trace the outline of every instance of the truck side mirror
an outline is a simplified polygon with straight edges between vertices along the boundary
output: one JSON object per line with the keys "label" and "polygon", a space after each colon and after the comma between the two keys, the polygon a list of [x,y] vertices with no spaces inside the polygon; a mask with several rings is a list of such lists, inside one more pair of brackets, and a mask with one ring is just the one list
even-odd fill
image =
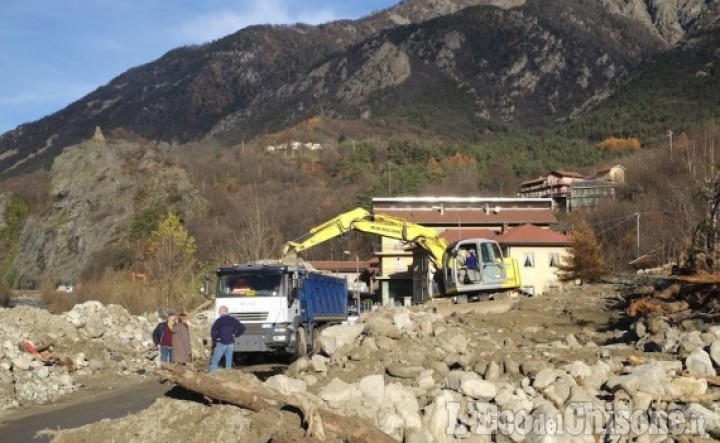
{"label": "truck side mirror", "polygon": [[299,291],[297,287],[293,287],[295,288],[291,288],[288,292],[287,300],[288,304],[288,308],[291,307],[294,301],[298,296]]}
{"label": "truck side mirror", "polygon": [[203,285],[200,289],[200,293],[206,298],[208,299],[212,299],[211,281],[210,277],[206,274],[203,278]]}

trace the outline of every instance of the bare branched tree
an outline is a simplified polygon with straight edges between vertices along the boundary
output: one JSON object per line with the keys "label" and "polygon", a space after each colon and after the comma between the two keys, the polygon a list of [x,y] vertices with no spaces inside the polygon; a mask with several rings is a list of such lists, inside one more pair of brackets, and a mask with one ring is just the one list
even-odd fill
{"label": "bare branched tree", "polygon": [[254,185],[249,200],[240,215],[239,227],[233,234],[233,243],[236,249],[238,258],[242,261],[272,258],[279,258],[283,242],[282,236],[278,226],[277,212],[273,211],[268,201],[259,194]]}

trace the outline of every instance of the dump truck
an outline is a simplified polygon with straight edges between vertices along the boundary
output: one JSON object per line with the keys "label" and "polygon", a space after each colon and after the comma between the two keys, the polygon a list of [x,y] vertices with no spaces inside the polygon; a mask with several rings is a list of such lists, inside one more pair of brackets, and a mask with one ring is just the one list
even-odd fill
{"label": "dump truck", "polygon": [[216,272],[215,290],[213,291],[208,277],[202,292],[208,296],[214,295],[215,313],[220,306],[227,306],[229,314],[242,321],[247,331],[235,341],[235,353],[282,354],[300,357],[318,349],[318,338],[322,328],[347,321],[348,300],[346,279],[319,273],[301,266],[295,266],[284,264],[250,263],[220,267]]}

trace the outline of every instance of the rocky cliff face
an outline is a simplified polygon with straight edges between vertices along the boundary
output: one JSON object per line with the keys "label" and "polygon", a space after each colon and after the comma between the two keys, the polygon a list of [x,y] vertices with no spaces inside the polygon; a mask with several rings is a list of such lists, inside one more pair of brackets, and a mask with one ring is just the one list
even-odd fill
{"label": "rocky cliff face", "polygon": [[602,4],[606,6],[611,12],[636,20],[658,35],[669,44],[679,43],[686,35],[706,29],[717,24],[720,10],[720,2],[716,0],[601,0]]}
{"label": "rocky cliff face", "polygon": [[[353,117],[366,110],[378,112],[378,93],[391,97],[448,88],[470,107],[470,113],[495,124],[543,122],[577,112],[602,99],[623,76],[645,58],[713,25],[718,19],[719,0],[604,0],[597,2],[582,0],[405,0],[394,7],[354,21],[345,20],[318,26],[254,26],[209,44],[176,49],[154,62],[132,69],[62,111],[0,136],[0,176],[48,165],[64,149],[88,136],[96,125],[109,129],[123,127],[154,141],[181,142],[216,135],[225,143],[235,143],[269,131],[276,131],[313,115]],[[383,99],[385,109],[394,102]],[[400,103],[416,106],[403,98]]]}
{"label": "rocky cliff face", "polygon": [[125,237],[135,215],[147,208],[155,206],[187,209],[196,203],[198,198],[185,171],[178,167],[162,164],[155,152],[127,142],[108,142],[93,140],[67,149],[55,159],[52,169],[52,183],[51,190],[52,206],[46,215],[29,218],[22,232],[18,256],[9,273],[17,276],[16,284],[23,288],[36,285],[41,278],[75,278],[86,263],[109,244],[118,242]]}
{"label": "rocky cliff face", "polygon": [[[230,138],[250,135],[237,130],[246,127],[271,129],[268,124],[284,124],[302,116],[325,114],[355,117],[394,113],[397,107],[404,107],[416,113],[435,112],[440,98],[422,102],[432,89],[449,89],[464,98],[455,103],[470,108],[476,125],[535,125],[568,116],[607,93],[628,75],[641,59],[662,49],[663,43],[646,30],[631,28],[627,20],[609,13],[601,7],[589,4],[575,7],[564,2],[546,1],[541,4],[532,2],[519,9],[502,9],[480,6],[463,9],[458,13],[417,24],[390,29],[329,59],[298,79],[257,97],[251,107],[225,118],[211,133]],[[599,29],[617,30],[599,40],[596,34]],[[462,113],[451,105],[444,113]]]}

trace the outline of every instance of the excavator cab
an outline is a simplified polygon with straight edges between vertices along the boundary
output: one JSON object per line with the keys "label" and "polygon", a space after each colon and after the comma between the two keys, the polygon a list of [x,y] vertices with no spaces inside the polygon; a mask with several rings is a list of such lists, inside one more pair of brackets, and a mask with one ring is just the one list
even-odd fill
{"label": "excavator cab", "polygon": [[517,269],[513,260],[504,258],[499,246],[495,241],[483,239],[469,239],[459,241],[448,246],[444,258],[443,269],[446,295],[485,293],[495,290],[499,291],[512,288],[516,281]]}

